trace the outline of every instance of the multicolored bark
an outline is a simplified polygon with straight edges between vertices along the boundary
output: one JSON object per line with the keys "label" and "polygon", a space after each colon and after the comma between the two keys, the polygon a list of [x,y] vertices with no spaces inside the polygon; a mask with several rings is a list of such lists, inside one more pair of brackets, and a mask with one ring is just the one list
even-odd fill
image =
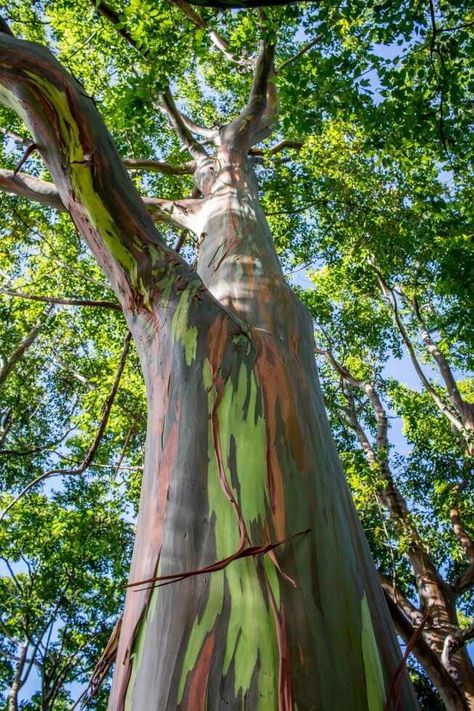
{"label": "multicolored bark", "polygon": [[[386,694],[399,661],[388,614],[337,457],[325,415],[314,363],[311,320],[283,279],[246,156],[253,138],[267,134],[271,121],[272,89],[265,77],[272,55],[264,48],[248,105],[237,120],[223,130],[221,147],[215,159],[198,158],[198,183],[206,197],[201,201],[198,230],[202,236],[197,274],[162,243],[118,156],[92,102],[44,49],[0,34],[0,99],[21,114],[33,134],[65,205],[119,297],[138,350],[146,383],[149,411],[144,479],[130,583],[201,568],[253,545],[276,542],[310,528],[264,557],[238,558],[221,571],[190,577],[165,587],[133,586],[127,592],[110,705],[110,710],[216,709],[239,708],[277,711],[348,708],[358,711],[383,711]],[[404,677],[400,689],[403,710],[418,708],[411,688]]]}

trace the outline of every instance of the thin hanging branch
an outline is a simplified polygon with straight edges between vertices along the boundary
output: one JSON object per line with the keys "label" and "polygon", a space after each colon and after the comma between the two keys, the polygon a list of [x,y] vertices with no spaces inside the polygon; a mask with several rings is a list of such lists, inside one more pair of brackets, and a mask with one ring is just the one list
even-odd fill
{"label": "thin hanging branch", "polygon": [[131,338],[130,332],[128,332],[124,342],[117,369],[111,389],[103,405],[101,420],[93,441],[80,465],[76,468],[70,469],[59,468],[48,470],[37,477],[24,487],[16,497],[9,503],[0,516],[0,521],[4,519],[9,510],[34,487],[42,481],[53,476],[64,475],[81,475],[92,463],[106,429],[114,401],[117,394],[121,379],[125,366],[130,346]]}
{"label": "thin hanging branch", "polygon": [[238,550],[233,554],[221,560],[199,569],[172,574],[158,576],[126,584],[126,588],[132,588],[137,592],[151,588],[160,587],[179,582],[187,578],[219,571],[225,568],[234,561],[246,557],[265,555],[281,545],[291,542],[296,538],[308,534],[312,529],[306,529],[301,531],[276,542],[250,546],[240,546]]}

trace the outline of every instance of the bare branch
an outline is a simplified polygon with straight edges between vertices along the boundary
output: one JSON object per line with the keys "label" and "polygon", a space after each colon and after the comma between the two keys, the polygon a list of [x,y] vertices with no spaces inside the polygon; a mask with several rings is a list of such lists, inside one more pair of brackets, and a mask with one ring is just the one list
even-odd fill
{"label": "bare branch", "polygon": [[442,400],[426,376],[421,367],[416,354],[415,349],[400,316],[397,301],[392,289],[387,284],[379,272],[377,272],[377,277],[380,288],[392,313],[395,324],[404,342],[416,372],[426,390],[438,408],[458,431],[464,432],[464,427],[463,423]]}
{"label": "bare branch", "polygon": [[[154,159],[136,158],[126,158],[122,161],[129,170],[157,172],[168,175],[193,175],[196,166],[194,162],[190,161],[180,165],[174,165],[168,162],[159,161]],[[30,146],[30,142],[12,130],[0,127],[0,133],[2,133],[19,145]],[[4,171],[0,169],[0,173],[4,173],[6,178],[10,175],[10,171]],[[14,172],[15,176],[19,171],[18,165]]]}
{"label": "bare branch", "polygon": [[167,175],[192,175],[194,172],[196,167],[195,162],[191,161],[180,165],[173,165],[169,163],[158,161],[153,159],[127,158],[123,162],[129,170],[157,172]]}
{"label": "bare branch", "polygon": [[399,609],[414,628],[419,624],[422,614],[397,587],[389,577],[379,572],[379,579],[384,592],[393,602]]}
{"label": "bare branch", "polygon": [[177,108],[169,88],[168,87],[163,96],[163,106],[176,133],[183,147],[187,149],[197,162],[208,157],[206,150],[192,135],[185,123],[182,116]]}
{"label": "bare branch", "polygon": [[81,475],[92,463],[102,438],[107,426],[110,414],[120,383],[125,366],[130,346],[131,338],[130,332],[128,332],[124,342],[115,377],[110,391],[103,405],[102,416],[92,444],[86,453],[82,462],[77,468],[71,469],[54,469],[44,472],[33,480],[23,488],[17,496],[9,503],[0,516],[0,522],[12,507],[26,494],[36,485],[47,478],[60,475]]}
{"label": "bare branch", "polygon": [[280,74],[285,67],[297,60],[321,41],[321,37],[322,36],[318,35],[311,41],[303,46],[296,54],[285,60],[275,69],[275,74]]}
{"label": "bare branch", "polygon": [[466,645],[470,640],[474,638],[474,623],[471,626],[465,629],[459,629],[446,636],[443,646],[443,650],[441,656],[441,663],[455,683],[462,688],[462,682],[459,676],[457,668],[452,659],[453,654]]}
{"label": "bare branch", "polygon": [[273,124],[277,114],[278,104],[274,79],[274,60],[275,46],[262,41],[257,59],[248,101],[246,105],[237,118],[221,130],[221,142],[230,145],[236,145],[247,150],[255,143],[267,137],[271,132]]}
{"label": "bare branch", "polygon": [[352,386],[360,389],[367,394],[374,412],[377,424],[376,449],[372,446],[359,420],[352,395],[347,388],[345,392],[349,405],[346,411],[349,421],[349,426],[355,431],[370,466],[375,469],[384,485],[384,489],[378,496],[389,511],[394,524],[401,534],[408,538],[407,556],[413,568],[420,597],[425,607],[435,602],[437,613],[443,617],[446,606],[446,594],[448,590],[426,548],[414,523],[405,500],[397,486],[389,464],[388,421],[385,409],[376,388],[372,383],[355,378],[335,357],[331,349],[316,349],[325,356],[342,379]]}
{"label": "bare branch", "polygon": [[6,192],[15,194],[64,212],[66,209],[54,184],[30,176],[24,173],[15,173],[10,170],[0,169],[0,189]]}
{"label": "bare branch", "polygon": [[39,335],[41,329],[45,323],[45,319],[51,312],[53,307],[49,307],[44,313],[36,325],[32,327],[28,334],[25,337],[18,345],[8,359],[3,364],[0,370],[0,390],[4,385],[10,373],[24,354],[31,346],[35,341]]}
{"label": "bare branch", "polygon": [[[0,190],[26,198],[44,205],[65,212],[66,208],[61,199],[59,192],[54,184],[20,173],[15,175],[13,171],[0,169]],[[154,222],[169,222],[180,228],[192,229],[192,217],[197,211],[200,206],[200,201],[189,199],[174,201],[151,197],[143,197],[142,199],[150,215]]]}
{"label": "bare branch", "polygon": [[412,302],[403,294],[405,301],[412,309],[421,327],[421,336],[430,354],[438,365],[440,374],[446,386],[447,391],[453,405],[459,413],[466,428],[470,429],[474,429],[474,408],[472,404],[465,401],[462,397],[459,390],[451,368],[448,362],[431,336],[422,316],[419,303],[415,295]]}
{"label": "bare branch", "polygon": [[71,306],[78,306],[104,308],[121,311],[122,309],[119,303],[103,300],[93,300],[85,299],[65,298],[44,296],[42,295],[28,294],[12,290],[0,290],[0,294],[6,295],[18,298],[40,302]]}
{"label": "bare branch", "polygon": [[20,646],[20,654],[16,665],[14,677],[8,695],[8,711],[17,711],[18,707],[18,696],[21,686],[21,680],[23,672],[27,659],[28,642],[26,642]]}
{"label": "bare branch", "polygon": [[180,115],[184,124],[191,132],[196,134],[211,141],[216,142],[219,137],[219,128],[209,128],[198,125],[187,116],[180,111]]}
{"label": "bare branch", "polygon": [[272,156],[282,151],[286,148],[291,148],[296,150],[300,150],[303,147],[304,143],[303,141],[288,139],[283,139],[273,146],[267,149],[261,149],[252,147],[249,151],[249,155],[256,156]]}

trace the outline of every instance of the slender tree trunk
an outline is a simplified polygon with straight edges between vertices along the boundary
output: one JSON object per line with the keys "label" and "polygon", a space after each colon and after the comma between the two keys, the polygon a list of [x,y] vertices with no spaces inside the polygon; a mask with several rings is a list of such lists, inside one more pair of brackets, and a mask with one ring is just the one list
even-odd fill
{"label": "slender tree trunk", "polygon": [[[218,159],[221,168],[203,214],[198,271],[209,291],[243,323],[230,326],[220,315],[199,308],[197,285],[155,309],[153,333],[147,336],[142,324],[131,322],[140,349],[150,405],[144,483],[131,576],[132,583],[154,577],[199,569],[248,546],[274,542],[310,528],[268,556],[235,560],[224,570],[187,578],[166,587],[143,590],[145,584],[128,590],[110,709],[263,709],[274,710],[345,709],[382,711],[388,686],[398,663],[387,611],[374,575],[370,555],[354,511],[331,437],[315,372],[312,325],[308,314],[284,281],[248,164],[221,149]],[[402,682],[402,709],[418,708],[409,686]]]}
{"label": "slender tree trunk", "polygon": [[8,711],[18,711],[18,696],[22,683],[22,676],[26,661],[26,656],[28,647],[28,643],[25,642],[20,649],[20,654],[16,666],[14,678],[12,682],[8,696]]}

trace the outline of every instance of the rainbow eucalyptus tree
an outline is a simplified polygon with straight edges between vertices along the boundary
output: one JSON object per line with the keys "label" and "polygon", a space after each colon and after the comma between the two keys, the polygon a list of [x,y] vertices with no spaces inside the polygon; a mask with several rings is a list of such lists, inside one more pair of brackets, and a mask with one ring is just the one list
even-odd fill
{"label": "rainbow eucalyptus tree", "polygon": [[[270,135],[277,116],[272,44],[262,40],[246,105],[235,119],[215,130],[198,126],[180,112],[168,90],[161,101],[175,131],[193,158],[195,196],[178,201],[144,200],[138,194],[93,101],[45,47],[14,38],[5,31],[0,34],[0,101],[23,119],[55,185],[2,170],[2,188],[67,212],[106,276],[121,305],[141,361],[149,408],[143,485],[134,552],[118,645],[110,710],[224,709],[381,711],[385,708],[417,709],[417,703],[403,670],[397,675],[399,660],[390,619],[338,460],[323,407],[314,361],[312,325],[309,315],[285,282],[259,198],[252,162],[252,146]],[[195,270],[169,248],[154,227],[154,220],[168,220],[194,233],[200,246]]]}

